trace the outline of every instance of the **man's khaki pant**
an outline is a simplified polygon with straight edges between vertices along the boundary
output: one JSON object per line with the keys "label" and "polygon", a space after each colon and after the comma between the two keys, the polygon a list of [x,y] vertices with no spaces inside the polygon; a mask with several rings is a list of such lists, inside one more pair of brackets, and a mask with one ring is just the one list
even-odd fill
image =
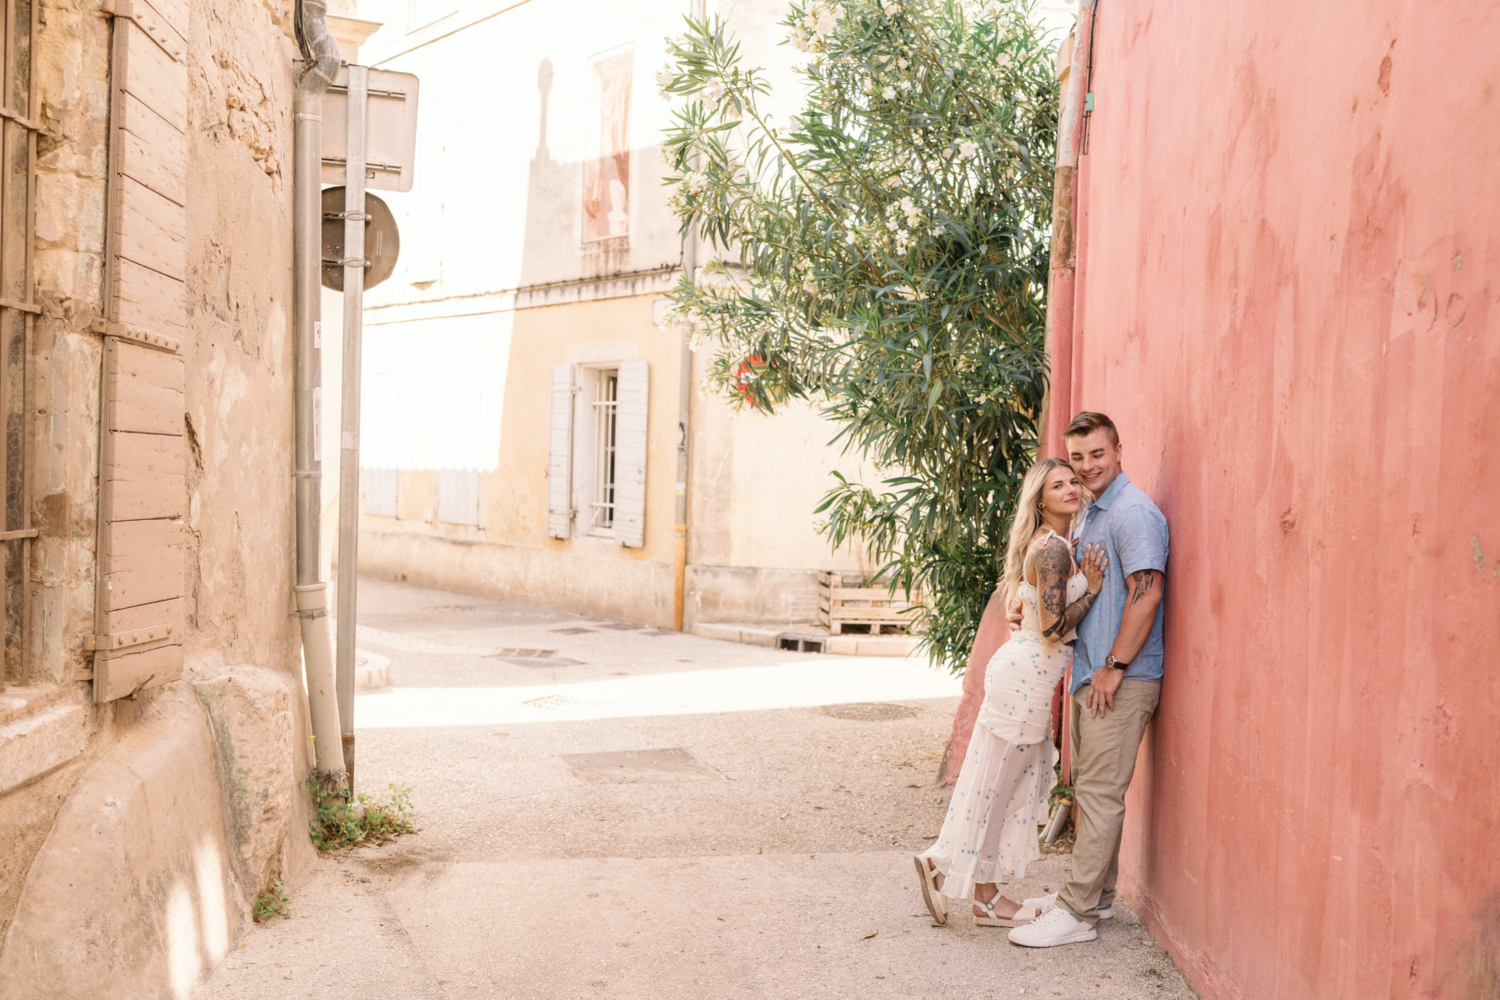
{"label": "man's khaki pant", "polygon": [[1124,679],[1114,696],[1114,707],[1101,718],[1091,718],[1086,704],[1091,685],[1085,684],[1071,698],[1071,743],[1074,810],[1077,836],[1072,855],[1070,875],[1058,894],[1058,905],[1092,925],[1097,924],[1099,907],[1113,905],[1118,874],[1118,861],[1125,810],[1125,800],[1146,726],[1158,705],[1161,683]]}

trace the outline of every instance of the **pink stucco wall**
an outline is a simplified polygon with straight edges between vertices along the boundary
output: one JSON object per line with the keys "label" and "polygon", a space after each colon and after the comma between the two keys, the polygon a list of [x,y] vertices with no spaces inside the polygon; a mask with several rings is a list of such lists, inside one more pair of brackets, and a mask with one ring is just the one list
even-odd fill
{"label": "pink stucco wall", "polygon": [[1088,212],[1071,396],[1074,407],[1106,410],[1122,429],[1127,473],[1154,497],[1170,520],[1166,683],[1133,790],[1123,858],[1124,888],[1206,998],[1496,997],[1500,991],[1500,439],[1500,4],[1271,0],[1251,4],[1099,0],[1093,85],[1096,103],[1081,195]]}

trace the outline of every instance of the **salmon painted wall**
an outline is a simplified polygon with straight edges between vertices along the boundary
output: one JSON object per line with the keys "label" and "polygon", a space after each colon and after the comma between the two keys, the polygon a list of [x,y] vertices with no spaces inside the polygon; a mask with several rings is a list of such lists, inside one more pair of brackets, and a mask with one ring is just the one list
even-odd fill
{"label": "salmon painted wall", "polygon": [[1082,187],[1088,226],[1071,395],[1075,407],[1106,410],[1122,429],[1126,469],[1170,519],[1166,684],[1133,790],[1122,862],[1127,893],[1206,998],[1496,997],[1500,991],[1500,368],[1500,5],[1356,0],[1241,4],[1099,0],[1093,83],[1096,101]]}

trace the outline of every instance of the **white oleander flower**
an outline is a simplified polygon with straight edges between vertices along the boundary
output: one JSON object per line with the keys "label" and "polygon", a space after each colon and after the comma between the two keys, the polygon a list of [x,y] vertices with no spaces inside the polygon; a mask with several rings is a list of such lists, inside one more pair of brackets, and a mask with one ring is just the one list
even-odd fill
{"label": "white oleander flower", "polygon": [[825,38],[833,32],[844,15],[843,9],[839,7],[825,9],[820,13],[814,24],[814,31],[820,38]]}
{"label": "white oleander flower", "polygon": [[899,57],[896,62],[897,67],[902,70],[904,70],[908,68],[910,64],[908,60],[904,57]]}
{"label": "white oleander flower", "polygon": [[671,99],[667,89],[674,80],[674,74],[669,65],[664,65],[656,74],[656,81],[658,92],[664,99]]}
{"label": "white oleander flower", "polygon": [[883,8],[884,14],[888,17],[894,17],[898,10],[898,5],[894,2],[889,2]]}
{"label": "white oleander flower", "polygon": [[896,90],[893,86],[887,85],[882,91],[882,98],[889,100],[894,99],[896,95]]}
{"label": "white oleander flower", "polygon": [[975,142],[966,140],[960,143],[958,153],[960,159],[966,160],[975,157],[978,151],[978,146]]}

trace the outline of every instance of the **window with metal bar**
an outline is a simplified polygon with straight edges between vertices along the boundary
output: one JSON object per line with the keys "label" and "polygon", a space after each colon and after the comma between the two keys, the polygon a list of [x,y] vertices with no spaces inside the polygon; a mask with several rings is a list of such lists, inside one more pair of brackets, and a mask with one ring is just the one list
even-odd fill
{"label": "window with metal bar", "polygon": [[5,478],[4,522],[0,536],[4,541],[3,597],[5,606],[4,669],[0,671],[0,690],[8,682],[25,684],[35,681],[31,660],[31,589],[28,578],[36,529],[31,526],[32,472],[29,453],[33,436],[30,400],[33,363],[34,318],[40,309],[32,302],[37,138],[40,131],[35,60],[40,6],[23,0],[9,0],[4,5],[3,43],[0,47],[0,412],[4,418],[4,433],[0,437],[0,462]]}
{"label": "window with metal bar", "polygon": [[617,369],[601,369],[596,372],[596,391],[592,406],[594,411],[595,445],[594,494],[591,503],[591,528],[600,531],[613,530],[615,520],[616,462],[619,378]]}

